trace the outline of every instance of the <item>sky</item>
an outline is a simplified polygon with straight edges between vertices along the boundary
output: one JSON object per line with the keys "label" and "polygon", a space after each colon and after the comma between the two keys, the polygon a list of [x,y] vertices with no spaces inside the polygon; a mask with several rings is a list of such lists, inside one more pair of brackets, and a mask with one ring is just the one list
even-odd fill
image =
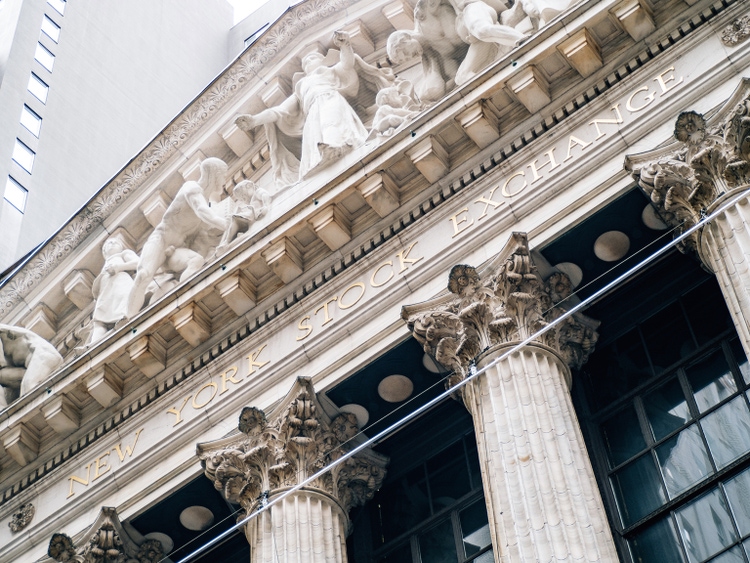
{"label": "sky", "polygon": [[278,2],[282,1],[285,2],[288,0],[227,0],[234,8],[234,22],[235,24],[243,19],[255,10],[267,2]]}

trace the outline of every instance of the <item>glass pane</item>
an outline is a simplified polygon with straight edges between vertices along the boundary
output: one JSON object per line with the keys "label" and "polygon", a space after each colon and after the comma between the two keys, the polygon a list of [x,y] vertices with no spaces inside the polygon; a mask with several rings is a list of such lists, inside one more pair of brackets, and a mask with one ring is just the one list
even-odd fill
{"label": "glass pane", "polygon": [[17,209],[22,212],[24,212],[27,195],[28,191],[10,177],[6,180],[6,185],[4,193],[4,199],[6,200]]}
{"label": "glass pane", "polygon": [[474,563],[494,563],[494,555],[492,549],[480,555],[471,561]]}
{"label": "glass pane", "polygon": [[620,510],[623,525],[628,526],[653,511],[667,500],[657,471],[650,452],[616,472],[612,477],[612,485],[615,492]]}
{"label": "glass pane", "polygon": [[28,90],[43,103],[46,103],[49,88],[46,83],[45,83],[32,73],[28,85]]}
{"label": "glass pane", "polygon": [[733,325],[727,309],[726,304],[720,291],[714,290],[706,285],[702,284],[682,298],[683,303],[693,331],[699,344],[702,345],[725,331]]}
{"label": "glass pane", "polygon": [[719,490],[716,489],[676,511],[678,525],[690,563],[700,563],[736,541],[737,539],[725,501]]}
{"label": "glass pane", "polygon": [[675,497],[697,483],[713,471],[697,426],[692,425],[661,445],[656,450],[664,479],[671,498]]}
{"label": "glass pane", "polygon": [[36,136],[39,137],[42,120],[39,116],[28,107],[24,105],[21,115],[20,119],[20,123]]}
{"label": "glass pane", "polygon": [[703,412],[735,393],[737,389],[735,381],[724,356],[723,352],[719,350],[706,359],[692,366],[686,370],[699,410]]}
{"label": "glass pane", "polygon": [[725,488],[736,524],[740,532],[743,537],[750,534],[750,470],[747,470],[725,483]]}
{"label": "glass pane", "polygon": [[602,436],[607,449],[612,466],[616,466],[624,462],[644,449],[646,444],[641,432],[636,412],[631,404],[629,407],[621,411],[601,425]]}
{"label": "glass pane", "polygon": [[411,553],[410,543],[407,542],[385,556],[381,557],[377,559],[378,563],[412,563],[413,559]]}
{"label": "glass pane", "polygon": [[481,471],[477,447],[473,437],[465,438],[466,448],[467,454],[468,454],[469,468],[471,479],[472,490],[482,487]]}
{"label": "glass pane", "polygon": [[54,55],[49,51],[42,45],[38,43],[36,48],[35,55],[35,59],[46,69],[51,72],[53,68],[54,62]]}
{"label": "glass pane", "polygon": [[711,563],[744,563],[744,559],[741,552],[741,548],[738,546],[726,552],[711,560]]}
{"label": "glass pane", "polygon": [[644,405],[652,431],[655,440],[659,440],[681,427],[691,418],[686,400],[678,380],[674,377],[671,381],[650,393],[644,396]]}
{"label": "glass pane", "polygon": [[50,5],[61,14],[64,14],[65,9],[66,5],[66,1],[64,0],[47,0],[49,5]]}
{"label": "glass pane", "polygon": [[382,545],[404,533],[430,516],[430,509],[425,476],[423,467],[419,466],[410,472],[403,478],[384,487],[376,495],[373,501],[373,509],[376,513],[371,517],[374,526],[373,535],[375,545]]}
{"label": "glass pane", "polygon": [[43,19],[41,27],[42,31],[54,41],[57,42],[59,41],[60,31],[61,28],[55,23],[47,16],[45,15]]}
{"label": "glass pane", "polygon": [[738,363],[741,374],[746,384],[750,384],[750,365],[749,365],[742,346],[738,340],[734,340],[731,344],[731,347],[735,361]]}
{"label": "glass pane", "polygon": [[12,155],[13,160],[30,173],[33,167],[35,153],[25,145],[17,139],[16,139]]}
{"label": "glass pane", "polygon": [[674,303],[646,321],[642,326],[643,335],[656,373],[657,373],[677,362],[696,348],[681,307],[679,303]]}
{"label": "glass pane", "polygon": [[430,491],[434,512],[438,512],[454,504],[460,498],[470,491],[469,476],[464,450],[463,442],[459,441],[441,452],[427,461],[427,470],[429,478]]}
{"label": "glass pane", "polygon": [[711,453],[718,468],[722,468],[750,450],[750,415],[744,396],[739,396],[704,418],[701,423]]}
{"label": "glass pane", "polygon": [[445,519],[437,525],[419,536],[419,546],[422,563],[457,563],[457,558],[455,540],[450,519]]}
{"label": "glass pane", "polygon": [[679,545],[679,541],[673,524],[670,518],[665,518],[636,535],[629,543],[633,554],[633,560],[639,563],[680,563],[684,561]]}
{"label": "glass pane", "polygon": [[479,552],[483,549],[491,544],[490,532],[484,499],[478,501],[460,512],[460,521],[462,533],[465,556],[469,557]]}

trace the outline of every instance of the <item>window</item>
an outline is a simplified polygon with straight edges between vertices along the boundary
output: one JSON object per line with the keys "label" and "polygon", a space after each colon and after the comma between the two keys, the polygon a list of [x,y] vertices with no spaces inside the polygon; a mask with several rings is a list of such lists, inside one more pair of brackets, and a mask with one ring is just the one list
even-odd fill
{"label": "window", "polygon": [[50,5],[58,12],[62,15],[64,13],[66,5],[66,0],[48,0],[48,4]]}
{"label": "window", "polygon": [[46,83],[33,73],[31,74],[28,85],[28,90],[43,103],[46,103],[49,87]]}
{"label": "window", "polygon": [[53,54],[42,45],[38,43],[36,48],[35,55],[35,60],[39,62],[44,68],[51,72],[53,68],[55,58]]}
{"label": "window", "polygon": [[37,137],[39,137],[42,122],[42,118],[32,110],[28,106],[24,105],[22,111],[20,119],[21,124]]}
{"label": "window", "polygon": [[[642,291],[650,287],[653,297],[660,294],[655,288],[664,287],[660,311],[646,313],[629,328],[597,350],[581,375],[584,418],[588,421],[589,441],[596,453],[594,462],[624,559],[640,563],[747,563],[750,559],[750,367],[732,326],[715,280],[710,277],[695,287],[695,276],[681,279],[675,275],[670,280],[660,276],[642,280]],[[637,312],[637,303],[615,303],[616,294],[599,310],[619,306]],[[677,287],[689,289],[691,283],[695,288],[679,296],[668,295]],[[643,293],[630,292],[636,299],[649,300]]]}
{"label": "window", "polygon": [[27,195],[28,191],[11,177],[8,177],[4,193],[4,199],[7,201],[22,213],[24,212]]}
{"label": "window", "polygon": [[[353,563],[486,563],[494,561],[489,526],[471,417],[466,409],[456,401],[446,401],[377,445],[376,449],[390,458],[388,472],[382,487],[366,505],[354,509],[350,515],[355,529],[347,540],[349,559]],[[401,357],[408,358],[402,346]]]}
{"label": "window", "polygon": [[53,21],[49,17],[45,15],[42,22],[41,29],[44,33],[48,36],[56,43],[60,40],[59,39],[61,28]]}
{"label": "window", "polygon": [[34,161],[35,154],[32,150],[19,140],[16,139],[12,155],[12,159],[28,172],[31,173]]}

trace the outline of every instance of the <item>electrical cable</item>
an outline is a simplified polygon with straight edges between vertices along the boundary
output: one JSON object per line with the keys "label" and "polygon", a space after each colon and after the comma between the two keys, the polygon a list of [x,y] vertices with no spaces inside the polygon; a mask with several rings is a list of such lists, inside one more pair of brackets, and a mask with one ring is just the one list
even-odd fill
{"label": "electrical cable", "polygon": [[348,452],[328,465],[282,493],[239,521],[234,525],[176,563],[187,563],[244,526],[257,516],[321,477],[327,472],[375,444],[396,430],[420,416],[490,369],[522,349],[588,306],[593,302],[608,293],[628,278],[658,259],[723,213],[728,209],[747,197],[747,192],[742,192],[729,200],[669,242],[620,275],[549,323],[541,329],[505,351],[479,370],[472,364],[469,374],[453,386],[370,438],[355,446]]}

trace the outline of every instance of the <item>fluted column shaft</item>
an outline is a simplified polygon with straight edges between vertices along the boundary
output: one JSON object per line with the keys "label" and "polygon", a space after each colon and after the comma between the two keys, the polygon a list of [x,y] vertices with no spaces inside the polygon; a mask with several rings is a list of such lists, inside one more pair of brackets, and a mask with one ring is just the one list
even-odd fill
{"label": "fluted column shaft", "polygon": [[[569,393],[570,372],[557,353],[545,346],[532,344],[490,368],[470,384],[463,397],[473,417],[496,561],[500,563],[575,562],[593,561],[613,562],[618,560],[600,496]],[[476,367],[482,369],[514,344],[503,344],[492,348],[482,356]]]}
{"label": "fluted column shaft", "polygon": [[[302,489],[290,495],[260,514],[246,525],[245,533],[250,546],[250,563],[347,563],[345,536],[348,519],[341,505],[328,495],[314,490]],[[285,491],[281,490],[270,496],[269,501]]]}
{"label": "fluted column shaft", "polygon": [[750,280],[750,206],[748,186],[743,186],[727,193],[715,201],[707,211],[711,213],[739,195],[745,194],[740,200],[726,209],[704,227],[700,237],[699,254],[703,262],[716,276],[731,316],[746,353],[750,358]]}

